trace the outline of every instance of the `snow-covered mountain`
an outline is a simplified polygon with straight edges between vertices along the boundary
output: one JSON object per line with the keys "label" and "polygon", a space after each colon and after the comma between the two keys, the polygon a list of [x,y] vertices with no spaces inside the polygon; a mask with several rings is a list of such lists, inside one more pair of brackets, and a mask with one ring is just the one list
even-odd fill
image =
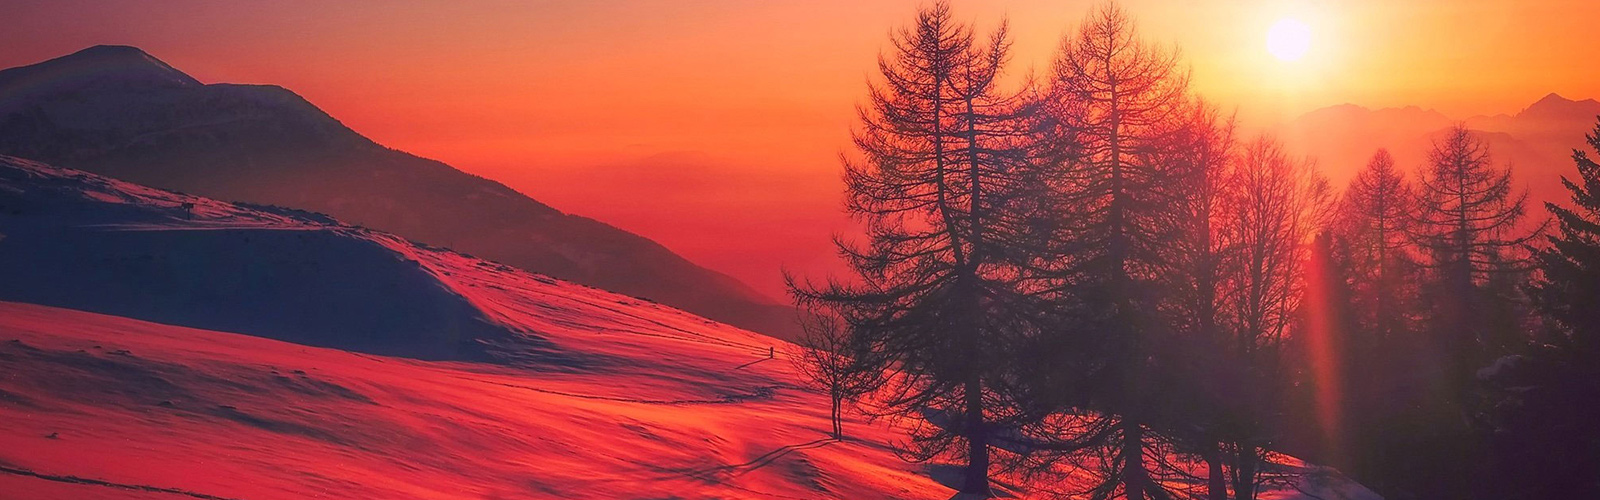
{"label": "snow-covered mountain", "polygon": [[330,214],[345,221],[477,255],[549,275],[658,301],[757,331],[782,336],[794,332],[792,311],[730,277],[694,264],[653,241],[585,217],[563,213],[500,184],[456,170],[448,165],[384,147],[353,131],[291,91],[271,85],[203,84],[134,47],[96,46],[58,59],[0,71],[0,153],[88,171],[142,184],[228,200],[278,205]]}

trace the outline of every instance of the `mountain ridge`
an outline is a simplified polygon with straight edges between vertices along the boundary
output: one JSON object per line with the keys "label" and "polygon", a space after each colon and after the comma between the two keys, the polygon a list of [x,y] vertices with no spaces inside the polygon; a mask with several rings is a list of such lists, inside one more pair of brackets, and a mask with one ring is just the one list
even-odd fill
{"label": "mountain ridge", "polygon": [[229,200],[279,205],[326,213],[352,223],[481,256],[561,278],[653,300],[774,336],[788,337],[794,334],[793,312],[728,275],[696,265],[654,241],[590,218],[563,212],[497,182],[382,145],[359,134],[294,92],[274,85],[203,84],[138,49],[124,46],[97,46],[49,61],[0,71],[0,152],[158,187]]}
{"label": "mountain ridge", "polygon": [[1388,149],[1403,172],[1415,172],[1422,166],[1431,143],[1445,129],[1456,124],[1464,124],[1488,143],[1493,164],[1498,168],[1512,166],[1514,183],[1530,192],[1530,212],[1538,214],[1543,212],[1543,202],[1563,203],[1568,198],[1560,182],[1561,175],[1571,175],[1572,164],[1569,157],[1573,148],[1587,149],[1583,135],[1593,130],[1600,112],[1600,102],[1593,99],[1573,100],[1552,92],[1511,114],[1477,115],[1464,118],[1451,117],[1434,110],[1413,106],[1372,109],[1352,104],[1343,104],[1312,110],[1274,128],[1290,150],[1314,159],[1335,186],[1342,186],[1362,168],[1378,148]]}

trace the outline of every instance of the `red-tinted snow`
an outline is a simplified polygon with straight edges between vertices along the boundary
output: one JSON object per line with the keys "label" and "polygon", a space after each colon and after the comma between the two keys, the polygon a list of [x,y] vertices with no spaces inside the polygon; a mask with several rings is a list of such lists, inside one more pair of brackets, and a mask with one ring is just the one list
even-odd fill
{"label": "red-tinted snow", "polygon": [[[891,429],[852,421],[845,429],[863,441],[828,441],[825,400],[796,386],[785,360],[758,361],[766,355],[746,346],[713,343],[662,327],[599,335],[584,351],[605,356],[608,369],[577,373],[541,372],[471,363],[431,362],[379,357],[33,305],[0,302],[0,422],[0,468],[1,498],[78,498],[82,491],[117,498],[185,497],[155,489],[234,498],[947,498],[951,493],[896,458],[883,444],[897,437]],[[549,332],[568,343],[593,334],[583,329],[563,328]],[[136,490],[62,482],[75,479],[151,488]],[[56,479],[17,477],[17,469]],[[738,343],[760,337],[733,335]]]}
{"label": "red-tinted snow", "polygon": [[[740,498],[945,499],[954,492],[930,478],[927,465],[902,462],[890,446],[904,435],[897,429],[852,418],[844,427],[851,440],[828,440],[827,403],[819,392],[802,388],[781,342],[657,304],[558,280],[301,213],[254,208],[150,189],[69,170],[0,157],[0,200],[11,204],[0,218],[1,244],[40,260],[51,256],[49,243],[69,231],[88,244],[50,273],[13,273],[36,281],[0,285],[21,296],[58,285],[51,276],[127,288],[81,306],[113,308],[148,292],[117,263],[90,274],[75,262],[161,261],[258,266],[251,255],[290,261],[294,266],[265,268],[269,275],[365,265],[367,274],[349,274],[380,291],[356,294],[398,301],[392,287],[430,289],[391,306],[405,309],[433,307],[440,301],[463,304],[494,330],[471,340],[488,343],[489,363],[431,361],[370,355],[26,303],[0,301],[0,498],[158,498],[464,498],[659,499]],[[263,295],[253,307],[279,305],[286,316],[348,287],[329,285]],[[176,269],[191,288],[163,288],[179,306],[217,289],[205,280],[229,278],[229,269]],[[202,312],[178,306],[165,312],[171,323],[198,324]],[[1323,498],[1361,498],[1359,487],[1337,478],[1332,486],[1358,494]],[[83,291],[65,288],[45,297],[67,301]],[[371,266],[370,259],[402,263],[403,281],[392,266]],[[340,325],[352,318],[333,318],[318,325]],[[235,260],[202,258],[214,252]]]}

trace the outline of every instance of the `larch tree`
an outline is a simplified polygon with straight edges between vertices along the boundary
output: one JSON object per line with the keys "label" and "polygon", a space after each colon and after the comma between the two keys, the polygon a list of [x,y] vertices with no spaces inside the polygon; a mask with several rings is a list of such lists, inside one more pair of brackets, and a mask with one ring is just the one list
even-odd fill
{"label": "larch tree", "polygon": [[1414,375],[1417,354],[1424,347],[1417,337],[1418,293],[1422,270],[1410,238],[1412,216],[1417,207],[1415,191],[1386,149],[1379,149],[1348,185],[1338,206],[1338,219],[1333,229],[1340,269],[1349,296],[1347,305],[1330,304],[1355,316],[1341,338],[1340,380],[1319,381],[1320,384],[1340,384],[1340,413],[1345,416],[1331,432],[1341,452],[1329,459],[1344,470],[1370,477],[1385,475],[1383,457],[1393,451],[1397,426],[1382,424],[1418,396],[1410,393],[1422,385]]}
{"label": "larch tree", "polygon": [[1026,330],[1026,294],[1019,291],[1018,250],[1031,218],[1016,211],[1038,183],[1027,181],[1026,152],[1019,149],[1029,135],[1016,117],[1020,106],[1015,94],[1002,91],[999,82],[1009,46],[1004,25],[986,40],[977,40],[971,27],[953,20],[947,3],[937,2],[920,10],[913,26],[892,33],[890,52],[879,59],[881,79],[870,85],[869,104],[862,108],[854,142],[859,155],[845,160],[848,212],[865,226],[865,241],[859,245],[840,241],[841,252],[856,277],[819,286],[790,282],[798,301],[835,312],[849,332],[849,353],[863,368],[891,373],[870,402],[875,414],[906,418],[913,428],[910,445],[902,450],[910,459],[957,458],[967,462],[961,492],[988,495],[991,446],[995,430],[1007,420],[1008,338]]}
{"label": "larch tree", "polygon": [[1513,272],[1524,267],[1520,252],[1538,232],[1522,227],[1527,193],[1514,190],[1510,169],[1493,167],[1487,144],[1462,124],[1447,130],[1428,153],[1428,162],[1418,180],[1417,204],[1409,232],[1428,258],[1427,265],[1433,276],[1432,301],[1435,348],[1446,356],[1442,367],[1457,403],[1464,403],[1465,392],[1475,370],[1496,354],[1492,348],[1503,334],[1487,328],[1487,313],[1503,304],[1495,303],[1484,288],[1495,274]]}
{"label": "larch tree", "polygon": [[1415,203],[1411,187],[1387,150],[1379,149],[1364,168],[1350,183],[1341,201],[1340,212],[1340,235],[1348,246],[1350,264],[1354,273],[1354,293],[1364,314],[1363,321],[1379,341],[1400,334],[1396,331],[1405,327],[1408,305],[1402,301],[1412,293],[1410,280],[1414,277],[1414,265],[1407,236]]}
{"label": "larch tree", "polygon": [[1159,418],[1154,384],[1154,344],[1168,327],[1161,319],[1162,274],[1171,265],[1164,257],[1182,230],[1172,223],[1181,202],[1184,168],[1167,161],[1190,112],[1186,71],[1179,67],[1176,51],[1160,50],[1141,39],[1130,16],[1110,2],[1092,12],[1076,32],[1066,36],[1054,64],[1046,108],[1074,153],[1050,172],[1052,212],[1058,219],[1050,253],[1052,284],[1047,289],[1060,317],[1057,325],[1040,344],[1046,375],[1032,375],[1028,383],[1065,414],[1033,428],[1041,443],[1035,445],[1046,464],[1064,460],[1078,467],[1097,468],[1101,480],[1086,491],[1091,497],[1163,498],[1149,470],[1165,458],[1149,452],[1156,443],[1147,433]]}
{"label": "larch tree", "polygon": [[1458,124],[1435,141],[1417,183],[1417,205],[1409,231],[1423,257],[1425,275],[1420,291],[1424,341],[1411,360],[1421,388],[1403,413],[1389,419],[1396,428],[1409,427],[1410,432],[1394,436],[1393,449],[1412,452],[1387,461],[1385,476],[1420,497],[1467,498],[1480,494],[1478,482],[1455,481],[1460,477],[1485,478],[1486,463],[1460,460],[1453,457],[1484,455],[1486,442],[1474,432],[1488,402],[1479,372],[1513,351],[1508,346],[1526,334],[1519,288],[1514,284],[1527,270],[1525,246],[1540,230],[1524,226],[1526,192],[1514,189],[1510,169],[1494,167],[1487,144],[1471,130]]}

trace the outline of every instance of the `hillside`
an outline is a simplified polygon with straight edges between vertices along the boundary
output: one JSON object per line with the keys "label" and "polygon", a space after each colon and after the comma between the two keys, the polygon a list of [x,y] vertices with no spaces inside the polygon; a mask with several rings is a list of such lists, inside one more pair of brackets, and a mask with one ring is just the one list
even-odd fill
{"label": "hillside", "polygon": [[728,276],[700,267],[650,240],[585,217],[564,213],[499,184],[455,169],[445,164],[383,147],[348,128],[288,89],[263,85],[203,84],[134,47],[96,46],[58,59],[0,71],[0,153],[93,172],[146,185],[234,201],[277,205],[330,214],[339,219],[433,245],[444,246],[544,274],[657,301],[757,331],[783,336],[793,333],[793,312]]}
{"label": "hillside", "polygon": [[[796,388],[785,361],[758,361],[757,337],[714,328],[688,332],[645,320],[630,330],[595,330],[608,319],[575,323],[551,317],[527,318],[540,324],[566,323],[546,332],[559,344],[583,343],[584,366],[534,372],[486,365],[380,358],[243,336],[33,305],[0,302],[0,419],[0,491],[23,498],[548,498],[579,499],[670,498],[944,498],[950,493],[914,465],[901,462],[883,445],[893,437],[889,429],[852,421],[846,429],[861,441],[835,442],[826,438],[826,405],[820,396]],[[634,312],[617,305],[619,317]]]}
{"label": "hillside", "polygon": [[[0,491],[35,498],[143,497],[301,498],[314,494],[335,498],[646,498],[674,495],[733,498],[939,498],[948,494],[916,465],[901,463],[886,446],[895,431],[852,421],[849,430],[863,441],[828,442],[825,401],[802,387],[785,359],[766,359],[773,339],[645,301],[522,271],[304,213],[239,205],[151,189],[86,173],[0,156],[0,299],[45,304],[0,303],[0,437]],[[303,344],[437,360],[466,359],[493,363],[431,362],[376,357]],[[153,319],[165,324],[58,308],[50,305]]]}
{"label": "hillside", "polygon": [[[0,444],[0,491],[28,498],[637,498],[941,499],[950,496],[956,470],[946,465],[905,463],[892,451],[903,430],[851,417],[845,442],[829,440],[825,397],[803,386],[787,359],[788,344],[668,307],[551,278],[297,211],[235,204],[148,188],[78,171],[0,156],[0,310]],[[1370,493],[1324,469],[1310,468],[1314,475],[1276,488],[1269,498],[1299,498],[1300,487],[1326,498],[1372,499]]]}

